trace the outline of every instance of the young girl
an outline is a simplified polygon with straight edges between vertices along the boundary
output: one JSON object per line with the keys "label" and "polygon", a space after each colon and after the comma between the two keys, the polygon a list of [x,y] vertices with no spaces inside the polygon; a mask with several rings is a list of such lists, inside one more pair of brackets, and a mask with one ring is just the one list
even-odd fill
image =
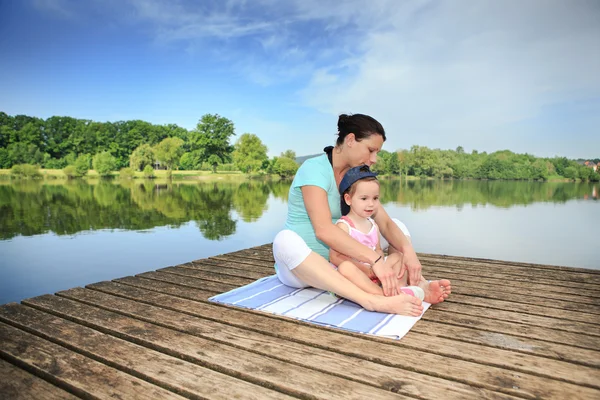
{"label": "young girl", "polygon": [[[375,173],[371,172],[368,166],[359,166],[349,170],[340,183],[341,206],[342,216],[336,223],[337,226],[362,244],[372,248],[383,257],[385,256],[379,242],[379,230],[377,225],[371,217],[376,213],[379,203],[379,195],[380,187]],[[351,260],[330,248],[330,260],[334,265],[338,265],[338,271],[345,277],[366,292],[378,295],[384,295],[379,279],[375,275],[370,265],[355,260]],[[403,293],[424,299],[424,290],[417,286],[402,287],[406,285],[408,276],[403,265],[403,253],[392,253],[386,258],[386,263],[392,263],[392,267],[401,287]]]}

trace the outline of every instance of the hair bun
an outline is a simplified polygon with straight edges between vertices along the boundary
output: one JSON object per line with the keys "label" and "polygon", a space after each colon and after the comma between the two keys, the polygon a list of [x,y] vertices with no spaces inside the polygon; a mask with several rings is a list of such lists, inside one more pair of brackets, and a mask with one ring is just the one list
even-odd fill
{"label": "hair bun", "polygon": [[350,119],[351,115],[345,114],[340,114],[338,120],[338,125],[337,123],[338,128],[338,132],[344,134],[344,135],[348,133],[348,126],[347,126],[350,121]]}

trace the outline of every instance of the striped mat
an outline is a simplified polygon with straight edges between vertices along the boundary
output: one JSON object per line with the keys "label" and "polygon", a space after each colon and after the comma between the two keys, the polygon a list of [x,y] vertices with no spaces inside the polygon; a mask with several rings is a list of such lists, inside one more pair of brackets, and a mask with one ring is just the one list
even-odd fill
{"label": "striped mat", "polygon": [[[355,332],[399,339],[403,337],[421,317],[412,317],[368,311],[351,301],[336,297],[324,291],[313,288],[298,289],[283,285],[275,275],[263,278],[250,284],[210,298],[210,301],[281,315],[324,326],[338,328]],[[423,301],[424,312],[429,308],[430,304]]]}

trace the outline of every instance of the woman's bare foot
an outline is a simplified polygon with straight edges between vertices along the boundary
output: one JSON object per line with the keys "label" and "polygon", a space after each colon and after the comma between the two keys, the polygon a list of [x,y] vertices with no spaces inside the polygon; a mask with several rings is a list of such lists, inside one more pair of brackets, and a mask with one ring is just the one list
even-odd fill
{"label": "woman's bare foot", "polygon": [[373,310],[374,311],[390,313],[401,315],[417,317],[423,313],[422,301],[416,297],[405,294],[401,294],[399,295],[386,297],[384,296],[373,296],[374,298],[372,302]]}
{"label": "woman's bare foot", "polygon": [[424,302],[425,301],[431,304],[436,304],[442,302],[447,299],[451,291],[451,282],[446,279],[441,279],[443,280],[431,281],[432,282],[422,281],[419,286],[424,290],[425,294]]}

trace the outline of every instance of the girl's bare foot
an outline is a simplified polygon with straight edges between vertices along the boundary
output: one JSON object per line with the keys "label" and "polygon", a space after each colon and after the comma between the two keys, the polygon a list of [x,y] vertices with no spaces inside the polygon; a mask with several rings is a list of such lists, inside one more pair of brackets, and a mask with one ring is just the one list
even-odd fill
{"label": "girl's bare foot", "polygon": [[373,296],[374,298],[372,303],[374,311],[390,313],[401,315],[417,317],[423,313],[422,301],[416,297],[405,294],[401,294],[399,295],[386,297],[384,296]]}
{"label": "girl's bare foot", "polygon": [[441,280],[428,282],[424,281],[419,285],[425,292],[425,296],[424,301],[425,301],[431,304],[436,304],[442,302],[447,299],[451,291],[451,282],[445,278]]}

